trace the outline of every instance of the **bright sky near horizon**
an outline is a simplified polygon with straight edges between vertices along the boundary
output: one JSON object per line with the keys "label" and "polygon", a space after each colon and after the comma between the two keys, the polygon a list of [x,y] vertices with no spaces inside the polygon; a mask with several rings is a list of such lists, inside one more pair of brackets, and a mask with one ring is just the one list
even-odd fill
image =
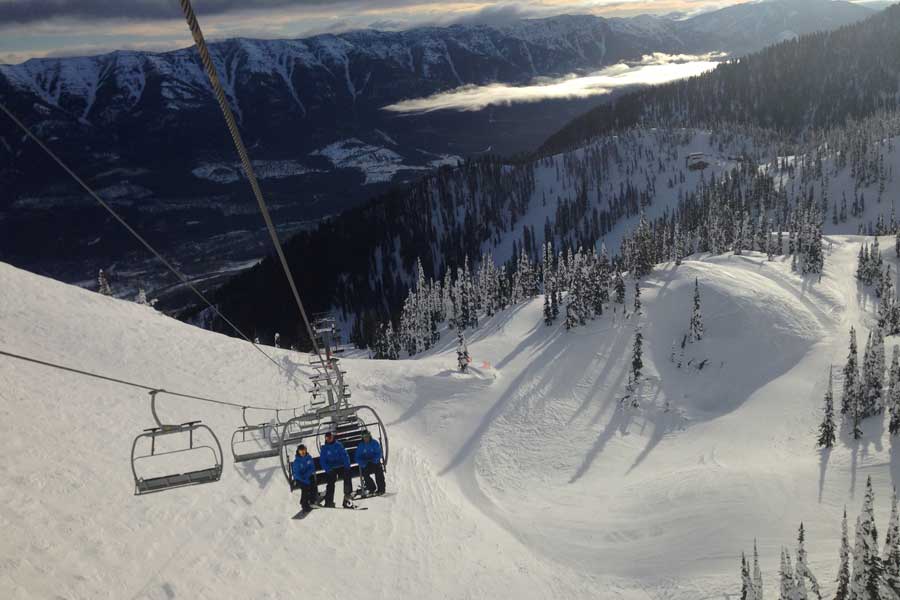
{"label": "bright sky near horizon", "polygon": [[[685,15],[735,4],[740,0],[518,0],[284,0],[194,0],[194,5],[208,38],[218,39],[238,36],[264,38],[292,38],[366,28],[398,30],[424,25],[444,25],[460,22],[497,24],[523,17],[541,17],[562,14],[594,14],[602,16],[630,16],[643,13],[663,14],[677,12]],[[164,51],[191,45],[190,36],[182,19],[178,0],[132,0],[112,2],[108,0],[0,0],[0,63],[17,63],[36,57],[98,54],[118,49]]]}

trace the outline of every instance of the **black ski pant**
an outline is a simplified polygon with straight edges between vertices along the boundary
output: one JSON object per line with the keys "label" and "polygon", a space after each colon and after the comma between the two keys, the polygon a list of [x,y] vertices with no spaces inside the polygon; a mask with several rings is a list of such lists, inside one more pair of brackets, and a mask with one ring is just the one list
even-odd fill
{"label": "black ski pant", "polygon": [[[385,493],[385,479],[383,466],[380,463],[376,462],[367,464],[362,472],[366,489],[370,492],[376,491],[380,493]],[[372,480],[372,475],[374,475],[375,481]]]}
{"label": "black ski pant", "polygon": [[350,474],[344,467],[333,469],[325,474],[326,481],[325,504],[334,504],[335,483],[338,477],[343,478],[343,489],[345,497],[349,497],[352,493],[352,484]]}
{"label": "black ski pant", "polygon": [[317,492],[317,487],[316,483],[313,479],[309,484],[300,484],[301,490],[301,509],[308,510],[312,503],[316,502]]}

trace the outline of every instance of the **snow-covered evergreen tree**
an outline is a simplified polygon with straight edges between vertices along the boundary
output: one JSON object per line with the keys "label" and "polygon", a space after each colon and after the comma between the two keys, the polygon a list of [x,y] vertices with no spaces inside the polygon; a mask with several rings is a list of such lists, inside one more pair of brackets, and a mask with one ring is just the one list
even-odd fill
{"label": "snow-covered evergreen tree", "polygon": [[840,550],[839,555],[839,565],[837,579],[837,586],[834,600],[849,600],[850,596],[850,580],[851,576],[850,567],[850,550],[846,508],[845,506],[842,521],[842,533]]}
{"label": "snow-covered evergreen tree", "polygon": [[701,310],[701,301],[698,278],[695,278],[695,282],[692,313],[690,322],[689,333],[689,341],[697,341],[702,339],[704,331]]}
{"label": "snow-covered evergreen tree", "polygon": [[637,316],[641,313],[641,303],[640,296],[641,294],[639,282],[637,279],[634,286],[634,311]]}
{"label": "snow-covered evergreen tree", "polygon": [[869,335],[863,359],[862,372],[862,379],[863,393],[860,399],[861,406],[860,411],[861,419],[881,413],[884,407],[882,396],[885,363],[884,356],[884,342],[882,330],[876,327]]}
{"label": "snow-covered evergreen tree", "polygon": [[889,426],[889,430],[892,435],[896,435],[900,430],[900,346],[894,345],[892,353],[892,360],[889,375],[889,386],[887,403],[889,408],[890,417]]}
{"label": "snow-covered evergreen tree", "polygon": [[877,315],[879,328],[891,332],[892,330],[892,320],[895,302],[892,283],[890,266],[888,265],[883,274],[879,289],[879,294],[880,298]]}
{"label": "snow-covered evergreen tree", "polygon": [[759,556],[757,546],[757,540],[754,538],[753,560],[752,583],[752,596],[751,600],[763,600],[763,581],[759,561]]}
{"label": "snow-covered evergreen tree", "polygon": [[599,278],[600,301],[604,304],[609,302],[609,298],[610,276],[612,267],[607,249],[604,242],[601,247],[597,263],[597,267]]}
{"label": "snow-covered evergreen tree", "polygon": [[825,448],[832,448],[836,440],[835,431],[833,397],[833,377],[832,370],[830,367],[829,373],[827,390],[824,399],[824,411],[823,420],[819,428],[818,446]]}
{"label": "snow-covered evergreen tree", "polygon": [[743,552],[741,553],[741,585],[740,600],[753,600],[752,582],[748,562]]}
{"label": "snow-covered evergreen tree", "polygon": [[849,596],[850,600],[881,600],[882,596],[880,591],[882,575],[882,568],[877,545],[877,533],[874,515],[874,494],[870,475],[867,479],[865,496],[862,510],[857,520],[856,537],[853,553],[852,570],[850,581]]}
{"label": "snow-covered evergreen tree", "polygon": [[821,599],[821,592],[817,580],[809,568],[805,546],[805,530],[801,522],[798,534],[798,544],[795,568],[795,597],[798,600],[807,600],[809,593],[815,594],[816,598]]}
{"label": "snow-covered evergreen tree", "polygon": [[847,361],[843,370],[843,389],[841,407],[841,415],[849,415],[854,409],[854,405],[858,403],[855,395],[858,376],[858,365],[856,333],[855,328],[851,325],[850,332],[850,341]]}
{"label": "snow-covered evergreen tree", "polygon": [[781,564],[779,572],[780,584],[780,589],[779,600],[795,600],[794,594],[795,594],[794,572],[791,566],[790,554],[787,549],[782,548],[781,553]]}
{"label": "snow-covered evergreen tree", "polygon": [[890,516],[888,525],[886,531],[885,543],[882,555],[882,562],[885,582],[890,589],[896,594],[900,595],[900,515],[898,515],[898,500],[897,493],[895,488],[892,495]]}
{"label": "snow-covered evergreen tree", "polygon": [[553,316],[551,300],[551,293],[545,293],[544,296],[543,313],[544,323],[548,326],[552,325],[554,319]]}
{"label": "snow-covered evergreen tree", "polygon": [[642,334],[640,329],[638,328],[635,333],[633,346],[631,366],[632,372],[632,380],[636,383],[639,379],[643,368],[642,353]]}
{"label": "snow-covered evergreen tree", "polygon": [[388,358],[391,360],[399,360],[402,349],[402,346],[400,337],[394,329],[392,323],[388,321],[385,335],[388,342]]}
{"label": "snow-covered evergreen tree", "polygon": [[622,275],[621,271],[617,269],[615,275],[614,281],[615,295],[615,302],[624,305],[625,301],[625,284]]}
{"label": "snow-covered evergreen tree", "polygon": [[108,296],[112,296],[113,294],[107,277],[103,269],[100,269],[98,275],[98,292],[103,295]]}

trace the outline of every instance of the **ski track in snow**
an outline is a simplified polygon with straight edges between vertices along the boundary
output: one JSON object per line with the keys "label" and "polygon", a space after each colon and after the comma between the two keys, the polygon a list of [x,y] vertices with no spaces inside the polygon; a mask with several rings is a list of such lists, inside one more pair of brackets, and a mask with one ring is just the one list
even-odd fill
{"label": "ski track in snow", "polygon": [[[843,435],[831,453],[819,453],[814,447],[828,367],[843,364],[851,323],[864,341],[876,304],[853,278],[860,237],[828,236],[831,245],[822,279],[794,275],[787,260],[768,261],[761,254],[692,256],[680,266],[663,265],[642,282],[642,315],[631,315],[631,288],[625,307],[609,305],[603,317],[570,332],[542,324],[540,298],[487,319],[468,338],[474,366],[469,375],[453,372],[455,340],[445,334],[438,347],[415,359],[399,362],[344,359],[356,402],[375,406],[387,423],[392,442],[387,484],[396,495],[372,500],[368,512],[322,511],[292,522],[299,498],[288,493],[277,460],[232,465],[227,444],[241,412],[162,396],[159,410],[172,421],[202,418],[225,444],[225,471],[221,482],[134,498],[128,456],[132,438],[151,422],[144,392],[4,358],[0,361],[0,432],[8,459],[0,465],[0,524],[6,534],[0,548],[0,596],[7,598],[113,598],[350,596],[452,598],[718,598],[737,592],[739,555],[758,538],[767,594],[776,588],[779,548],[792,545],[801,519],[806,526],[810,564],[828,594],[832,588],[844,504],[851,516],[859,510],[866,476],[874,478],[879,527],[886,522],[889,492],[900,473],[884,424],[870,418],[858,445]],[[0,264],[0,340],[4,349],[174,390],[248,403],[284,406],[303,399],[302,392],[244,342],[187,326],[136,304],[111,299]],[[687,330],[694,277],[700,280],[706,336],[686,349],[680,370],[670,360],[672,345]],[[645,378],[636,391],[641,408],[621,408],[634,330],[640,324],[645,336]],[[305,356],[270,348],[284,366],[305,374]],[[897,267],[890,238],[882,238],[884,258]]]}

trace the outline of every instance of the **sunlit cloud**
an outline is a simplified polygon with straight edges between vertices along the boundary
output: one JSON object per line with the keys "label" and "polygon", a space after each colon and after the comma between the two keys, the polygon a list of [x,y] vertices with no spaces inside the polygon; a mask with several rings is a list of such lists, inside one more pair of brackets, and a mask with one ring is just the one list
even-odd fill
{"label": "sunlit cloud", "polygon": [[636,64],[620,63],[587,75],[571,75],[556,79],[538,78],[531,85],[517,86],[504,84],[468,85],[422,98],[409,99],[384,107],[388,111],[405,114],[425,113],[440,110],[475,111],[494,105],[535,102],[551,99],[575,99],[608,94],[619,88],[638,85],[656,85],[701,74],[715,68],[724,56],[721,52],[702,55],[670,55],[655,53],[645,56]]}

